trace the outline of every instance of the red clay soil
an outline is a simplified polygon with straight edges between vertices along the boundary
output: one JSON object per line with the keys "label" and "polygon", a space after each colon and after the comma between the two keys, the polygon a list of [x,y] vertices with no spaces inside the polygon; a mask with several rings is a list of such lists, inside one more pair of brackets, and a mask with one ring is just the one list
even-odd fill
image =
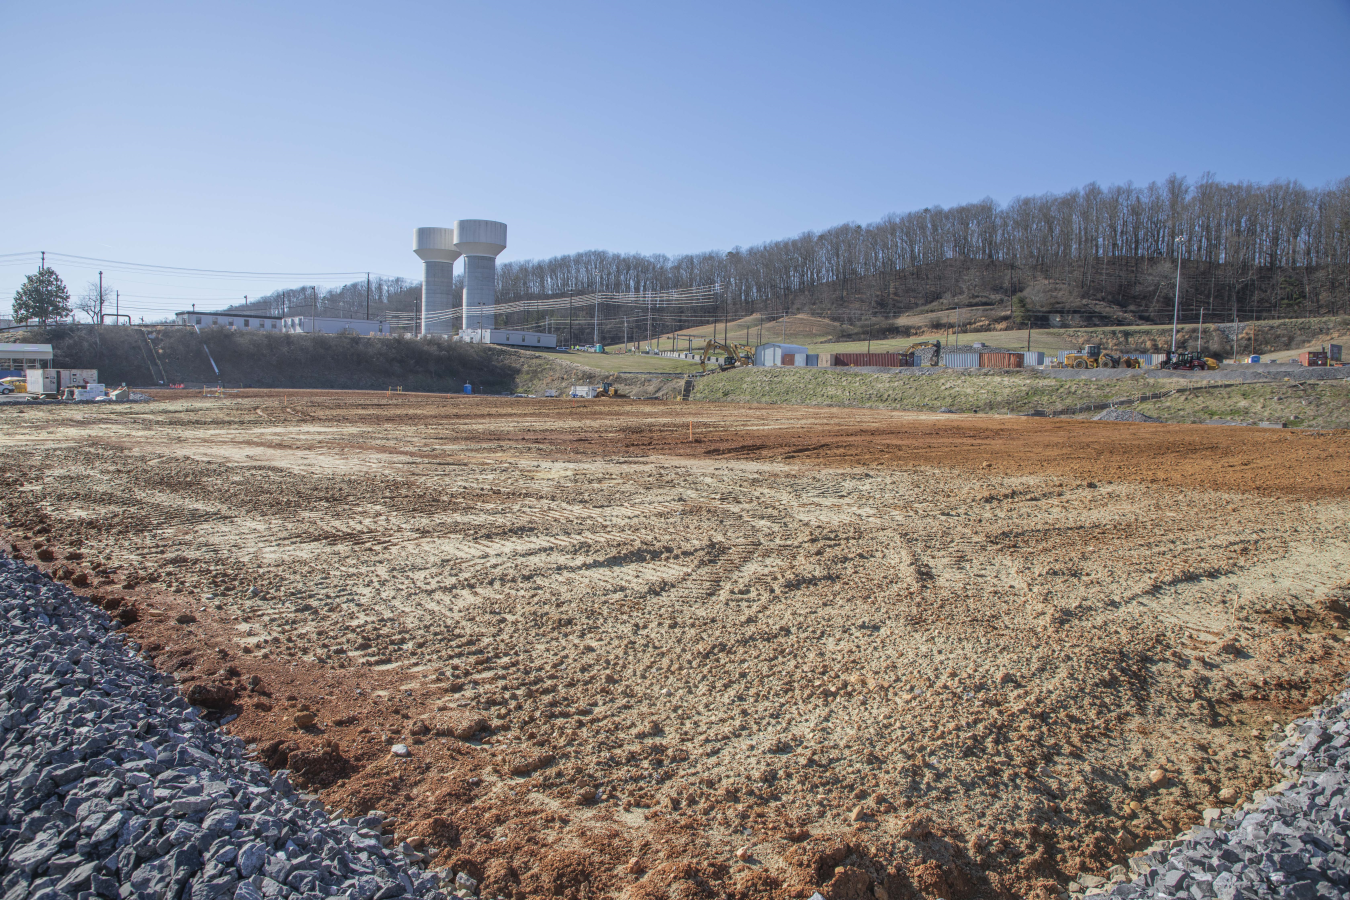
{"label": "red clay soil", "polygon": [[[282,395],[306,401],[287,412],[318,422],[405,425],[419,422],[470,429],[469,439],[483,444],[520,443],[566,455],[661,455],[793,461],[839,467],[940,468],[981,469],[997,475],[1049,474],[1102,482],[1119,481],[1189,489],[1228,491],[1286,498],[1342,498],[1350,495],[1350,432],[1095,421],[1025,417],[920,414],[881,410],[610,400],[538,400],[423,394],[400,394],[392,407],[380,392],[240,391],[238,399],[274,402]],[[154,396],[180,399],[183,392],[159,391]]]}

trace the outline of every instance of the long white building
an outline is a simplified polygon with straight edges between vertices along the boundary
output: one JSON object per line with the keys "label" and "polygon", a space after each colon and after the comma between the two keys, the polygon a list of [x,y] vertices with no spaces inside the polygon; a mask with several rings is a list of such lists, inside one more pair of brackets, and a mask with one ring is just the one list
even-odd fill
{"label": "long white building", "polygon": [[292,333],[354,334],[364,336],[390,334],[390,328],[385,321],[347,318],[304,316],[275,316],[233,311],[201,312],[188,311],[176,313],[176,322],[181,325],[194,325],[201,328],[215,327],[237,330]]}

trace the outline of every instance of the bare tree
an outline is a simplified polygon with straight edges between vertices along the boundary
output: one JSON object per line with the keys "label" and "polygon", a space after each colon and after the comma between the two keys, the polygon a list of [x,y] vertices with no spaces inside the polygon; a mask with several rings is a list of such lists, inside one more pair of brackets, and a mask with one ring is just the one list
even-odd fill
{"label": "bare tree", "polygon": [[105,308],[114,294],[114,290],[111,285],[100,281],[89,281],[85,290],[77,299],[74,305],[75,310],[87,314],[92,323],[102,323]]}

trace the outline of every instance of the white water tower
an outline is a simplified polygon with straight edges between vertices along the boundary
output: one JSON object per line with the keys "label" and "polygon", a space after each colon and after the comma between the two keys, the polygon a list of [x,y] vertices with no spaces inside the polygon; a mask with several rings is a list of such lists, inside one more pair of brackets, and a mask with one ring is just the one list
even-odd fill
{"label": "white water tower", "polygon": [[495,259],[507,246],[507,227],[505,223],[488,220],[457,220],[454,229],[454,249],[465,256],[465,281],[462,328],[467,331],[487,330],[493,327],[495,319],[493,312],[482,312],[481,308],[495,306]]}
{"label": "white water tower", "polygon": [[456,234],[455,228],[429,227],[416,228],[414,251],[424,263],[421,334],[442,334],[455,332],[453,317],[449,314],[454,310],[453,283],[455,262],[462,254],[455,246]]}

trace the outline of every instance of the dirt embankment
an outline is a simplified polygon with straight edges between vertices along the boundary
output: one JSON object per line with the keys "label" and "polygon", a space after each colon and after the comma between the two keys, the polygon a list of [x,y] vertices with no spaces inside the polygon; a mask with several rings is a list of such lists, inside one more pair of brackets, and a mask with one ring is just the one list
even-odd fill
{"label": "dirt embankment", "polygon": [[123,326],[79,327],[64,326],[16,335],[14,340],[53,344],[54,365],[65,368],[97,368],[104,383],[140,386],[221,382],[252,387],[298,390],[385,390],[392,387],[407,392],[460,393],[467,382],[479,393],[541,393],[549,387],[564,392],[574,384],[613,382],[631,396],[663,396],[683,383],[675,378],[616,376],[544,356],[497,347],[440,340],[420,340],[315,334],[276,334],[216,328],[197,330],[180,327],[136,328]]}
{"label": "dirt embankment", "polygon": [[386,811],[441,864],[469,871],[502,896],[797,898],[817,888],[833,899],[1052,895],[1070,877],[1121,863],[1134,848],[1269,783],[1263,736],[1338,681],[1345,666],[1347,438],[1231,429],[913,415],[881,411],[335,394],[245,392],[228,401],[182,400],[133,407],[1,409],[5,522],[22,551],[121,611],[156,662],[213,702],[271,765],[291,767],[334,808]]}

